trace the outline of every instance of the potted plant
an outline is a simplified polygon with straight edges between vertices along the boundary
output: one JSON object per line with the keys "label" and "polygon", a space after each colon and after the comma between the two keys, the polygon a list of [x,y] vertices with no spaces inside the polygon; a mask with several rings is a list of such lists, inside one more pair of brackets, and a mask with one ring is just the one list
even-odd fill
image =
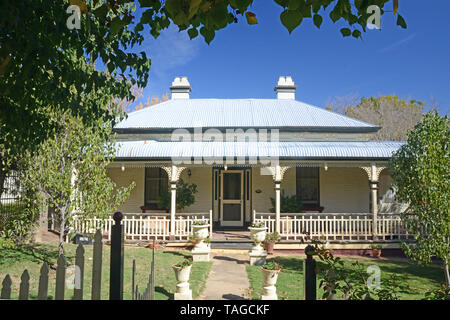
{"label": "potted plant", "polygon": [[268,254],[273,254],[274,250],[274,244],[279,240],[279,236],[278,232],[275,232],[266,234],[264,242],[264,247]]}
{"label": "potted plant", "polygon": [[189,283],[190,273],[192,265],[192,257],[185,259],[179,263],[172,266],[173,270],[174,270],[177,282],[177,290],[175,294],[175,300],[182,299],[189,299],[193,295],[189,287]]}
{"label": "potted plant", "polygon": [[277,281],[278,275],[283,268],[281,265],[274,261],[270,261],[261,267],[263,282],[263,291],[262,300],[277,300],[276,288],[275,285]]}
{"label": "potted plant", "polygon": [[381,252],[382,246],[381,244],[373,244],[369,247],[372,249],[372,256],[376,258],[380,258],[382,251]]}
{"label": "potted plant", "polygon": [[252,224],[249,228],[250,232],[250,236],[255,245],[253,248],[253,251],[263,251],[263,246],[262,248],[261,243],[265,240],[267,227],[266,228],[263,222],[257,222]]}

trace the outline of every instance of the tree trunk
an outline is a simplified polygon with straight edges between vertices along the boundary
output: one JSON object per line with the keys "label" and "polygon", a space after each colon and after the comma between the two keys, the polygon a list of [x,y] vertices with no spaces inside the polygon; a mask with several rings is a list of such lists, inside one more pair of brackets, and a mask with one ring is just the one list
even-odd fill
{"label": "tree trunk", "polygon": [[446,283],[447,287],[450,287],[450,278],[449,269],[448,260],[444,260],[444,268]]}
{"label": "tree trunk", "polygon": [[64,211],[60,209],[60,219],[59,244],[58,248],[59,254],[60,255],[64,253],[63,248],[64,241],[65,225],[65,215]]}
{"label": "tree trunk", "polygon": [[5,168],[0,168],[0,199],[2,195],[4,190],[4,182],[6,178],[6,176],[9,170],[8,170]]}

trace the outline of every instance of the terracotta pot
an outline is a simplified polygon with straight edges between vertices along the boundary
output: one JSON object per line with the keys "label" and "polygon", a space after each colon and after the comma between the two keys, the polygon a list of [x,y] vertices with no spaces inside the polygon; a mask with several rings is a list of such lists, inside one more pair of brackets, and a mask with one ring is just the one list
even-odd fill
{"label": "terracotta pot", "polygon": [[[150,242],[148,246],[149,249],[153,249],[153,242]],[[158,249],[158,243],[159,242],[155,241],[155,249]]]}
{"label": "terracotta pot", "polygon": [[268,254],[273,254],[274,252],[274,244],[276,243],[272,242],[264,242],[264,247]]}
{"label": "terracotta pot", "polygon": [[379,249],[372,249],[372,256],[376,258],[380,258],[381,254],[381,250]]}

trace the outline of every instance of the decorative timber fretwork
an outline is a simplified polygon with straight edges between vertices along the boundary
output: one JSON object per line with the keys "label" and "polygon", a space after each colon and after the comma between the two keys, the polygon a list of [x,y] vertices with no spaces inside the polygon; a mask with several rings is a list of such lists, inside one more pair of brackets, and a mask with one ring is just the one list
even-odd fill
{"label": "decorative timber fretwork", "polygon": [[362,166],[359,168],[363,169],[366,173],[368,177],[369,181],[375,181],[375,182],[379,181],[379,177],[381,172],[385,169],[387,169],[387,167],[385,166],[376,166],[375,163],[372,163],[371,166]]}
{"label": "decorative timber fretwork", "polygon": [[288,166],[272,166],[270,167],[266,167],[270,172],[272,174],[273,180],[277,182],[277,181],[281,182],[283,179],[285,172],[290,168],[292,167]]}
{"label": "decorative timber fretwork", "polygon": [[160,167],[163,169],[167,172],[169,179],[170,182],[177,182],[183,170],[187,168],[185,167],[178,167],[174,165],[170,166],[172,167]]}

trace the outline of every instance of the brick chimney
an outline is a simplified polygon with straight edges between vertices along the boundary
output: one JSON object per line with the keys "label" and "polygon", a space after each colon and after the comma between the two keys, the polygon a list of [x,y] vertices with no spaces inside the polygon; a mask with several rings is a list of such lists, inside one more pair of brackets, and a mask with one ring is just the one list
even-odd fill
{"label": "brick chimney", "polygon": [[171,98],[172,100],[179,99],[189,99],[190,97],[191,87],[187,77],[175,77],[175,78],[170,87],[171,93]]}
{"label": "brick chimney", "polygon": [[280,76],[277,84],[274,89],[275,92],[276,90],[277,95],[277,99],[288,99],[295,100],[295,94],[297,86],[294,83],[291,76]]}

